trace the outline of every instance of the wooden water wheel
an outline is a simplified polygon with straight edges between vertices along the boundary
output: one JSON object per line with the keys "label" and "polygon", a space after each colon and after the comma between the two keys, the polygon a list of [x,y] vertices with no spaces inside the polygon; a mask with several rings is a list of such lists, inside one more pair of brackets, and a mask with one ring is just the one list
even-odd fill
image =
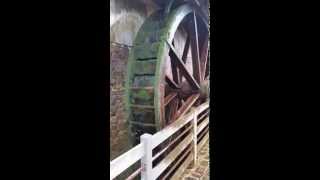
{"label": "wooden water wheel", "polygon": [[198,105],[202,102],[206,101],[209,95],[209,75],[208,44],[209,34],[208,27],[208,23],[192,5],[188,4],[182,4],[166,13],[162,10],[156,12],[148,18],[141,27],[137,35],[130,54],[128,64],[128,71],[126,85],[126,105],[129,116],[129,123],[133,138],[133,144],[138,143],[140,136],[144,133],[155,133],[185,114],[193,107]]}

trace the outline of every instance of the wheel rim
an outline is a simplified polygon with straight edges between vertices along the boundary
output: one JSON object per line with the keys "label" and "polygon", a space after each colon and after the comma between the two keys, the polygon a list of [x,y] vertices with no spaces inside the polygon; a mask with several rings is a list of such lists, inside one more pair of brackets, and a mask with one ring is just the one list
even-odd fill
{"label": "wheel rim", "polygon": [[[205,24],[200,22],[202,19],[197,17],[197,13],[188,5],[183,5],[173,10],[167,17],[163,17],[159,11],[145,21],[138,33],[132,50],[129,57],[127,82],[126,87],[128,116],[131,131],[136,142],[139,141],[139,136],[143,133],[153,133],[161,129],[189,111],[191,107],[195,106],[208,97],[208,81],[209,77],[208,64],[208,38],[209,34]],[[185,41],[179,41],[179,35],[186,36]],[[200,27],[201,37],[198,36]],[[182,42],[185,45],[179,46]]]}

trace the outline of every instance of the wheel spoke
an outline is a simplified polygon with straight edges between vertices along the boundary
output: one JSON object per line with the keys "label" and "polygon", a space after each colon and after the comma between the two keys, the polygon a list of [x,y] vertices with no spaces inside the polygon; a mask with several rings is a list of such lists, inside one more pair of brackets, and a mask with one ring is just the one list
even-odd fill
{"label": "wheel spoke", "polygon": [[[186,63],[187,57],[189,51],[190,45],[190,39],[188,35],[187,37],[184,48],[182,57],[182,61],[185,63]],[[180,82],[182,82],[182,75],[180,72],[179,77]]]}
{"label": "wheel spoke", "polygon": [[186,40],[186,43],[185,44],[183,53],[182,58],[182,60],[185,64],[187,56],[189,51],[190,45],[190,37],[188,36]]}
{"label": "wheel spoke", "polygon": [[191,51],[192,55],[193,69],[193,73],[194,77],[199,84],[201,79],[200,65],[199,50],[198,37],[197,22],[195,13],[193,13],[193,20],[190,25],[190,28],[192,36],[190,36],[191,42]]}
{"label": "wheel spoke", "polygon": [[172,56],[173,60],[176,60],[177,64],[180,69],[182,73],[194,89],[200,89],[200,87],[198,83],[187,69],[185,66],[184,62],[180,59],[177,53],[172,45],[168,42],[167,43],[171,49],[173,53],[172,52],[173,58]]}
{"label": "wheel spoke", "polygon": [[169,120],[168,121],[169,123],[173,122],[176,118],[176,116],[175,116],[178,109],[178,100],[176,97],[172,102],[170,108]]}
{"label": "wheel spoke", "polygon": [[170,77],[166,75],[165,78],[166,81],[171,88],[175,89],[179,89],[180,88],[179,85],[174,82]]}
{"label": "wheel spoke", "polygon": [[205,78],[206,73],[206,69],[208,58],[208,34],[207,34],[204,40],[204,42],[202,46],[201,55],[200,61],[202,62],[201,67],[202,76],[201,74],[202,80],[206,79]]}
{"label": "wheel spoke", "polygon": [[208,62],[209,60],[208,56],[207,59],[204,72],[205,72],[205,79],[209,77],[209,68],[210,62]]}
{"label": "wheel spoke", "polygon": [[166,106],[170,103],[172,99],[173,99],[178,95],[176,94],[178,93],[174,92],[172,93],[171,93],[165,97],[164,104]]}
{"label": "wheel spoke", "polygon": [[191,95],[179,109],[176,114],[175,117],[179,117],[184,115],[192,106],[196,101],[200,95],[201,94],[194,94],[192,95]]}
{"label": "wheel spoke", "polygon": [[[172,58],[171,61],[172,76],[174,81],[178,84],[180,84],[179,72],[178,70],[176,60],[175,62]],[[172,51],[169,52],[172,53]],[[172,56],[173,55],[169,56],[172,57]]]}

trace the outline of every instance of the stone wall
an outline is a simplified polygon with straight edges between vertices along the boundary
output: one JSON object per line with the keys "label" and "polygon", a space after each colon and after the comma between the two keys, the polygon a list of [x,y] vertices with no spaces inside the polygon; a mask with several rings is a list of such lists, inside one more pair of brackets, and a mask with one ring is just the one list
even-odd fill
{"label": "stone wall", "polygon": [[125,106],[123,98],[124,94],[124,88],[126,72],[126,67],[129,49],[125,47],[111,46],[110,49],[110,58],[111,62],[110,71],[111,72],[110,77],[110,144],[111,149],[110,153],[110,157],[112,159],[120,154],[128,148],[126,145],[128,144],[128,128],[126,123],[126,119]]}
{"label": "stone wall", "polygon": [[[145,11],[140,1],[135,0],[131,0],[131,5],[123,0],[111,0],[110,3],[110,64],[110,149],[110,156],[111,160],[118,156],[130,148],[129,141],[129,135],[127,119],[127,114],[125,110],[124,96],[125,90],[125,82],[127,70],[128,55],[130,50],[128,46],[132,45],[134,39],[140,27],[144,21],[147,13]],[[117,45],[118,42],[121,45]]]}

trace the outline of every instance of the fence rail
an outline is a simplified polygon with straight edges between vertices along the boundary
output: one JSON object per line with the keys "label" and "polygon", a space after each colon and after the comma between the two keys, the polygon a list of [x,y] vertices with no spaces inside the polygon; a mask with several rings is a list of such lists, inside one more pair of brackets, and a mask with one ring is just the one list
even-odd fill
{"label": "fence rail", "polygon": [[[209,121],[208,112],[204,112],[209,108],[209,102],[206,102],[194,109],[165,128],[153,135],[147,134],[143,134],[140,138],[140,143],[125,153],[110,162],[110,179],[114,179],[131,166],[140,160],[141,162],[141,167],[132,174],[126,179],[132,179],[141,173],[141,179],[148,180],[153,180],[157,178],[171,165],[175,167],[187,156],[187,152],[191,152],[192,158],[188,157],[182,164],[188,164],[190,160],[193,160],[195,165],[197,158],[197,151],[199,144],[198,137],[202,132],[202,139],[208,139],[208,132],[203,132],[208,129]],[[157,147],[184,127],[191,122],[191,126],[187,128],[165,147],[153,156],[152,150]],[[153,167],[153,161],[168,150],[170,146],[178,141],[183,136],[185,137],[168,153],[165,156],[158,164]],[[205,118],[199,124],[197,120]],[[177,159],[178,155],[182,155],[178,160]],[[202,113],[203,114],[199,119],[198,116]],[[203,143],[199,143],[201,148]],[[174,164],[172,163],[176,160],[178,161]],[[172,172],[172,167],[168,172]]]}

